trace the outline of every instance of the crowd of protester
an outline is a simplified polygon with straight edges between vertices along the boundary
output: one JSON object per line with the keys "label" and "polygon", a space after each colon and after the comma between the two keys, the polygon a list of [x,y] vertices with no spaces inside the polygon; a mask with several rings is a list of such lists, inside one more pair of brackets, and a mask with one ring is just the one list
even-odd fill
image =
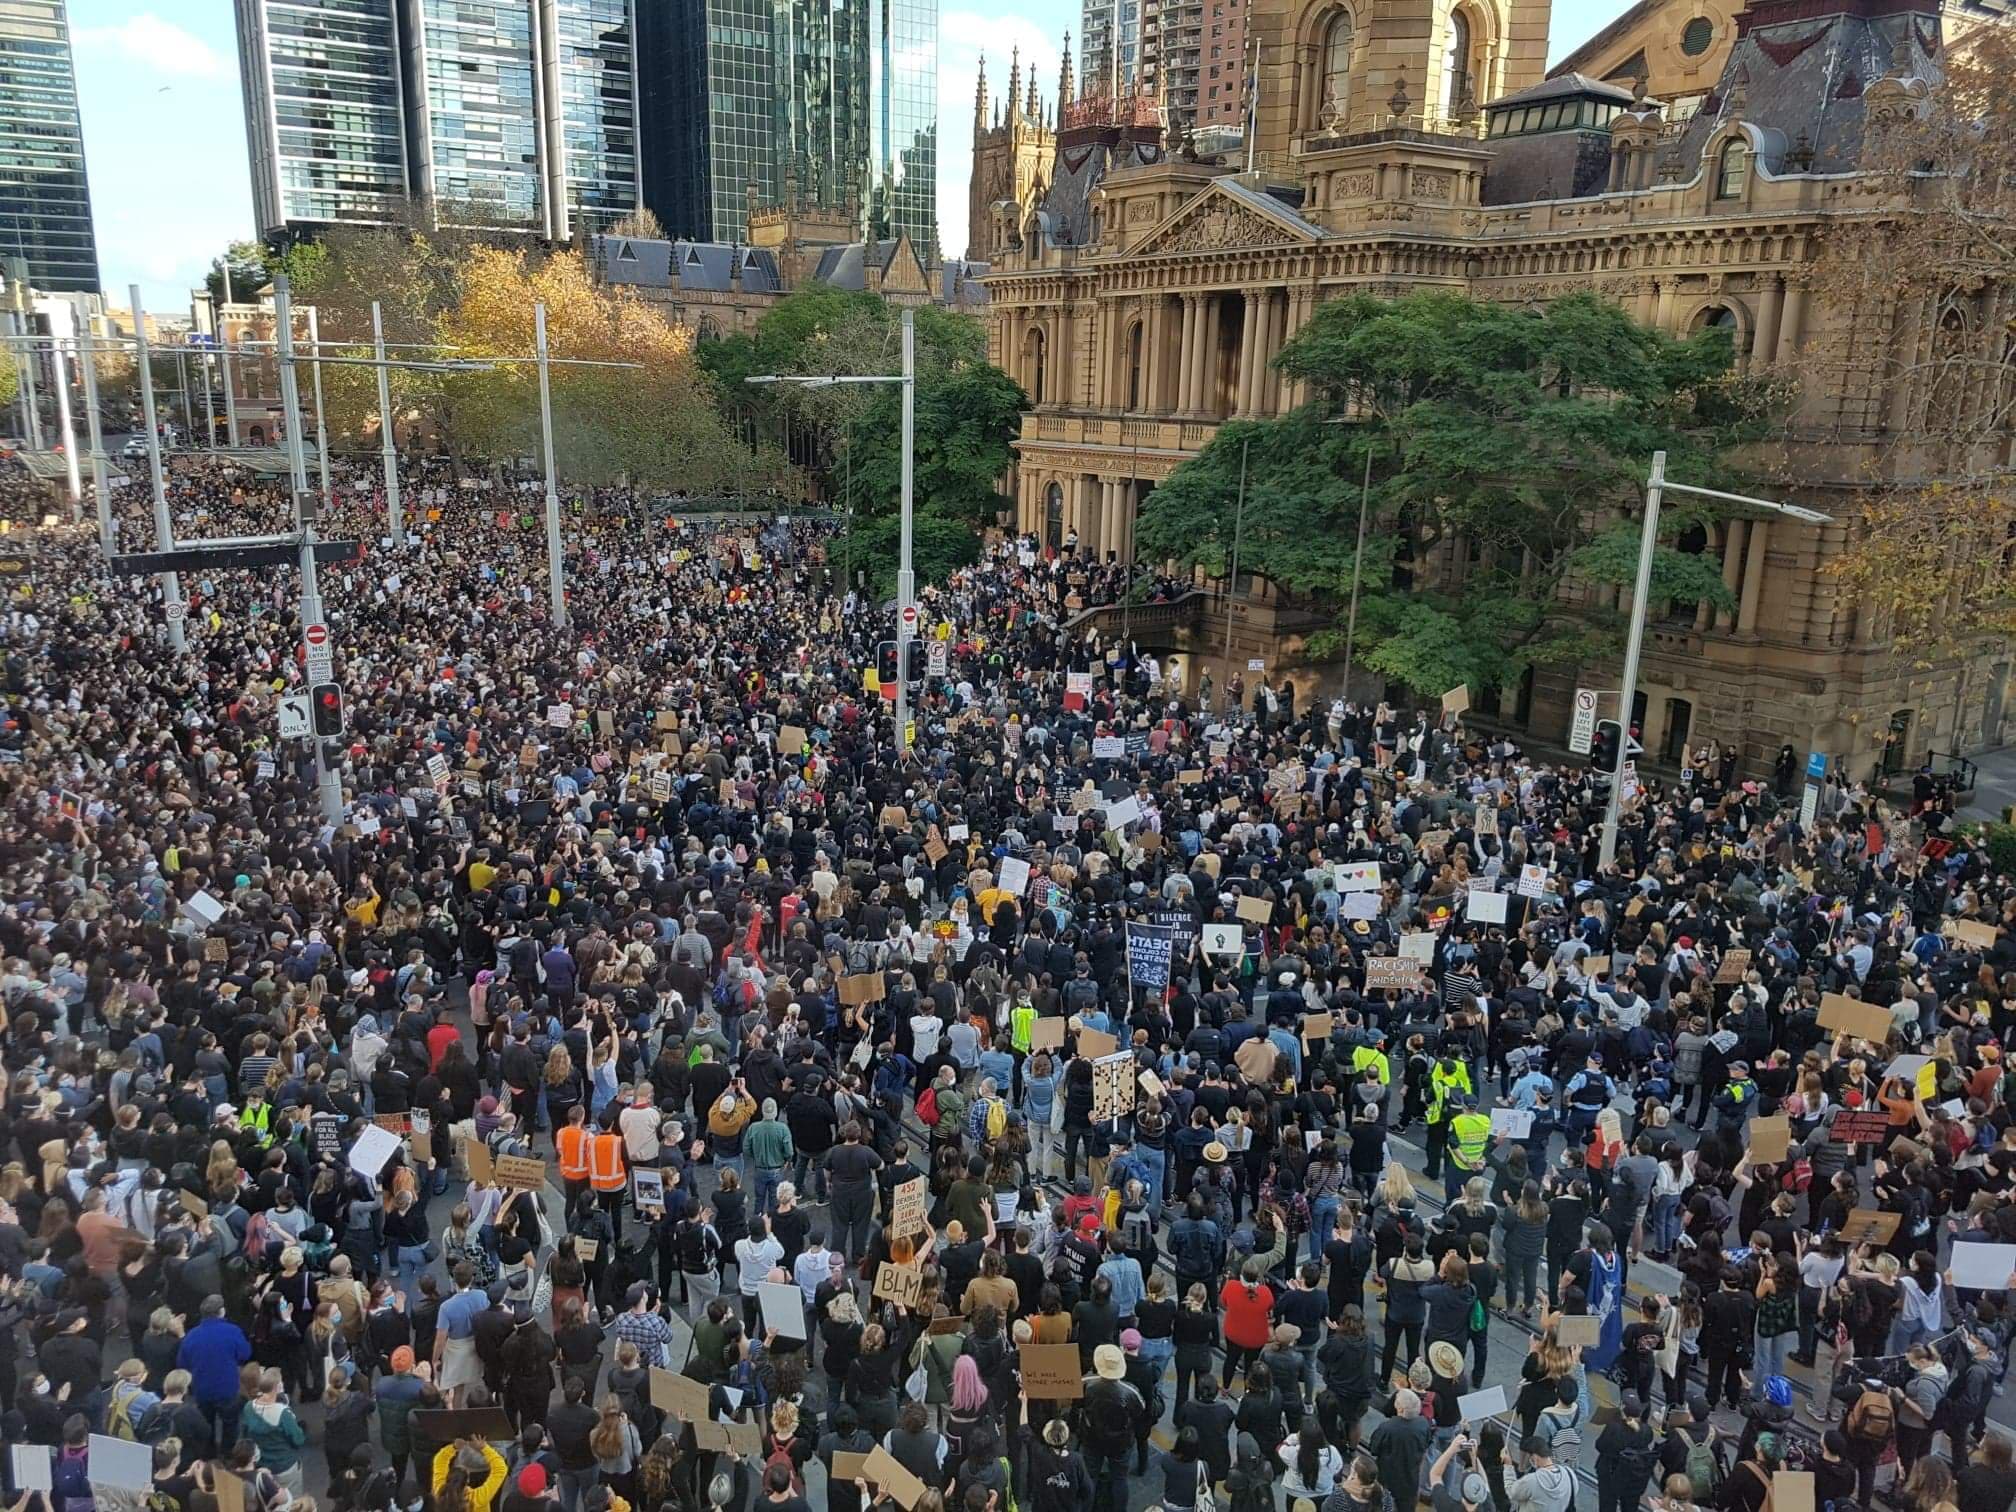
{"label": "crowd of protester", "polygon": [[[7,587],[6,728],[0,735],[0,1277],[8,1488],[58,1512],[144,1495],[156,1512],[385,1512],[420,1499],[443,1512],[809,1511],[808,1470],[834,1512],[1125,1512],[1141,1503],[1236,1512],[1564,1512],[1574,1504],[1768,1512],[1808,1488],[1816,1506],[2007,1512],[2016,1488],[2007,1439],[1988,1430],[2016,1315],[1978,1246],[2016,1243],[2016,1134],[2005,1055],[2016,1021],[2012,883],[1965,834],[1846,784],[1803,826],[1797,790],[1714,759],[1627,802],[1615,866],[1599,865],[1601,782],[1436,713],[1316,698],[1262,672],[1211,695],[1077,613],[1126,591],[1126,574],[1010,537],[925,597],[920,633],[945,643],[945,671],[915,691],[913,752],[901,753],[873,668],[892,616],[869,585],[843,583],[817,517],[691,518],[600,493],[566,514],[568,623],[549,619],[536,494],[410,463],[407,544],[391,545],[375,475],[341,468],[323,537],[361,541],[362,559],[321,573],[348,730],[324,746],[345,795],[342,823],[321,814],[309,743],[279,737],[278,700],[307,680],[291,572],[185,572],[187,655],[169,653],[154,582],[106,578],[88,532],[32,530],[34,573]],[[183,540],[287,529],[283,486],[188,460],[168,480]],[[150,1446],[151,1482],[113,1480],[111,1439]],[[121,540],[151,539],[151,500],[121,490]],[[1478,1399],[1508,1337],[1526,1346],[1501,1400]],[[41,509],[17,478],[0,507],[26,525]]]}

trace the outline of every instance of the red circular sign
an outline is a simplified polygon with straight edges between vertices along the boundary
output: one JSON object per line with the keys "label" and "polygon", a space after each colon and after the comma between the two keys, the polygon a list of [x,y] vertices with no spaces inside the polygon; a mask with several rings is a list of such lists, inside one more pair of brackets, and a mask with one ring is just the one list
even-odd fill
{"label": "red circular sign", "polygon": [[320,623],[311,623],[304,628],[304,640],[309,647],[319,649],[327,644],[329,636],[327,625]]}
{"label": "red circular sign", "polygon": [[903,624],[914,627],[918,621],[918,608],[914,605],[905,605],[900,612]]}

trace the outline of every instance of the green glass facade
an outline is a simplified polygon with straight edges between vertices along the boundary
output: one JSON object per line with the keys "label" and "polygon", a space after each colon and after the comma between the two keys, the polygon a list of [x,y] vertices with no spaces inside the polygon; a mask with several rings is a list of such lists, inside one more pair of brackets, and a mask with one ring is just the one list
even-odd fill
{"label": "green glass facade", "polygon": [[100,280],[65,0],[10,0],[0,7],[0,254],[24,258],[32,287],[49,292],[98,292]]}
{"label": "green glass facade", "polygon": [[872,114],[870,234],[881,238],[906,233],[926,266],[937,260],[937,0],[869,0],[872,53],[870,94]]}
{"label": "green glass facade", "polygon": [[636,208],[638,200],[637,82],[629,0],[554,0],[551,9],[558,75],[559,161],[564,172],[570,228],[597,234]]}

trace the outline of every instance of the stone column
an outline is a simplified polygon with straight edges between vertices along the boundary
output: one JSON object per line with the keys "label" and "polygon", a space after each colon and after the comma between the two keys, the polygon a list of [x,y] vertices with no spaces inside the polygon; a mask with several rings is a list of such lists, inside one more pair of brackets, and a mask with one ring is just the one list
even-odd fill
{"label": "stone column", "polygon": [[1200,302],[1196,295],[1186,294],[1180,296],[1180,337],[1177,349],[1173,355],[1177,376],[1175,409],[1182,414],[1192,414],[1197,407],[1195,373],[1195,357],[1199,344],[1200,320],[1199,316]]}
{"label": "stone column", "polygon": [[1122,561],[1133,561],[1135,554],[1135,540],[1136,526],[1135,505],[1136,487],[1133,479],[1122,479],[1114,483],[1114,515],[1119,524],[1120,545],[1119,550]]}
{"label": "stone column", "polygon": [[1257,407],[1255,398],[1257,359],[1262,340],[1261,329],[1265,300],[1263,291],[1249,289],[1244,291],[1237,388],[1232,411],[1237,416],[1251,415]]}
{"label": "stone column", "polygon": [[1677,279],[1661,279],[1658,283],[1658,291],[1654,327],[1661,330],[1669,330],[1677,291]]}
{"label": "stone column", "polygon": [[1751,359],[1754,366],[1766,366],[1776,361],[1783,294],[1782,279],[1774,275],[1766,275],[1753,336]]}
{"label": "stone column", "polygon": [[[1163,309],[1167,301],[1161,294],[1151,294],[1143,301],[1142,318],[1142,374],[1138,410],[1144,413],[1156,413],[1160,407],[1158,387],[1161,371],[1160,348]],[[1130,376],[1123,376],[1123,400],[1125,384],[1130,381]],[[1123,365],[1131,370],[1131,364],[1123,360]]]}
{"label": "stone column", "polygon": [[1219,419],[1218,379],[1220,364],[1222,329],[1218,305],[1221,295],[1206,294],[1202,296],[1202,309],[1199,348],[1199,412],[1206,418]]}
{"label": "stone column", "polygon": [[1737,628],[1738,634],[1755,634],[1758,604],[1765,570],[1765,560],[1770,528],[1770,520],[1750,521]]}
{"label": "stone column", "polygon": [[1283,407],[1282,400],[1286,385],[1284,377],[1269,365],[1280,353],[1286,342],[1289,317],[1289,294],[1284,290],[1276,294],[1271,292],[1265,301],[1268,312],[1267,339],[1262,353],[1263,375],[1262,409],[1268,414],[1278,413]]}
{"label": "stone column", "polygon": [[1079,475],[1077,489],[1080,520],[1078,525],[1081,547],[1096,560],[1103,559],[1103,538],[1105,534],[1105,514],[1100,505],[1101,480],[1087,475]]}
{"label": "stone column", "polygon": [[1803,315],[1807,292],[1803,276],[1794,274],[1787,278],[1779,321],[1775,360],[1782,362],[1789,362],[1798,350],[1803,338]]}
{"label": "stone column", "polygon": [[[1738,594],[1748,520],[1733,519],[1727,522],[1722,568],[1722,584],[1732,597]],[[1715,627],[1725,631],[1733,628],[1735,612],[1731,610],[1716,610]]]}
{"label": "stone column", "polygon": [[1190,397],[1185,412],[1198,416],[1206,415],[1210,401],[1208,389],[1208,361],[1213,343],[1211,328],[1215,309],[1211,296],[1199,294],[1195,299],[1194,329],[1186,353],[1186,362],[1190,383]]}

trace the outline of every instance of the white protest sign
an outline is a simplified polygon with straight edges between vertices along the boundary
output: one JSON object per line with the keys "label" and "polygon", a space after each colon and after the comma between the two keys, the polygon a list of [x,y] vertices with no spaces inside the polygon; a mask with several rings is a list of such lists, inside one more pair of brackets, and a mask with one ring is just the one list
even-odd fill
{"label": "white protest sign", "polygon": [[1487,1389],[1459,1396],[1457,1404],[1460,1418],[1467,1423],[1475,1423],[1508,1411],[1505,1386],[1499,1385]]}
{"label": "white protest sign", "polygon": [[1517,890],[1521,896],[1536,899],[1543,897],[1546,891],[1548,876],[1547,869],[1536,864],[1527,864],[1522,867]]}
{"label": "white protest sign", "polygon": [[1378,890],[1381,884],[1380,866],[1377,861],[1342,863],[1336,869],[1338,891],[1347,893]]}
{"label": "white protest sign", "polygon": [[350,1166],[361,1175],[375,1179],[386,1163],[400,1146],[401,1137],[378,1125],[373,1124],[366,1126],[352,1147],[348,1157]]}
{"label": "white protest sign", "polygon": [[1142,816],[1142,808],[1138,796],[1130,795],[1127,798],[1108,807],[1106,811],[1106,827],[1110,830],[1119,830],[1131,823],[1138,822]]}
{"label": "white protest sign", "polygon": [[1398,942],[1398,954],[1403,957],[1414,959],[1426,967],[1432,964],[1436,938],[1430,930],[1403,934]]}
{"label": "white protest sign", "polygon": [[1466,915],[1473,923],[1504,924],[1507,920],[1508,898],[1486,886],[1473,885],[1467,894]]}
{"label": "white protest sign", "polygon": [[1501,1135],[1515,1139],[1526,1139],[1530,1134],[1535,1115],[1530,1110],[1510,1109],[1494,1109],[1491,1113],[1491,1132],[1494,1137]]}
{"label": "white protest sign", "polygon": [[153,1445],[93,1433],[88,1438],[88,1472],[90,1484],[147,1493],[153,1489]]}
{"label": "white protest sign", "polygon": [[1345,894],[1341,900],[1340,915],[1347,919],[1373,919],[1379,916],[1379,894],[1372,892],[1354,892]]}
{"label": "white protest sign", "polygon": [[1244,954],[1244,932],[1242,926],[1235,924],[1207,924],[1202,927],[1202,948],[1207,955],[1239,956]]}
{"label": "white protest sign", "polygon": [[1002,890],[1018,896],[1026,890],[1030,875],[1029,863],[1024,859],[1012,856],[1001,859],[999,871],[999,884]]}
{"label": "white protest sign", "polygon": [[51,1450],[48,1446],[33,1444],[14,1444],[10,1446],[15,1484],[20,1491],[53,1491]]}
{"label": "white protest sign", "polygon": [[1094,739],[1092,745],[1092,754],[1095,759],[1119,759],[1125,756],[1125,738],[1120,736],[1099,736]]}
{"label": "white protest sign", "polygon": [[2001,1292],[2009,1286],[2011,1276],[2016,1274],[2016,1245],[1965,1242],[1954,1244],[1951,1251],[1950,1276],[1955,1288]]}

